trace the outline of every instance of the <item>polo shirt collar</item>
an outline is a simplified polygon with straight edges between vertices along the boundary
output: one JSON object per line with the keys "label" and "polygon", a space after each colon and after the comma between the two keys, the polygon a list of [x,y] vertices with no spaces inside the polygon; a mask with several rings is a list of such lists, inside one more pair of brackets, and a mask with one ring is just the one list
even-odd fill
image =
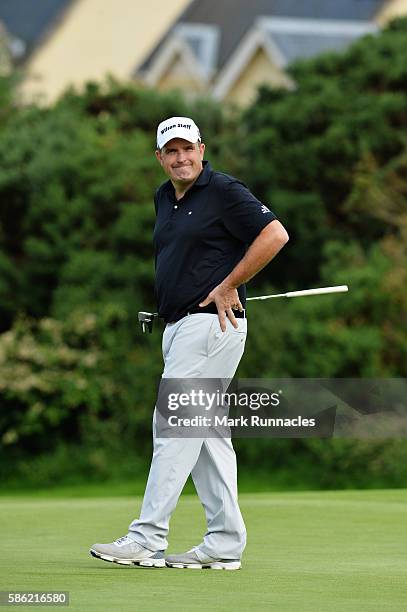
{"label": "polo shirt collar", "polygon": [[194,186],[206,186],[209,182],[212,171],[212,169],[209,162],[207,161],[203,161],[203,169],[200,174],[197,180],[195,181]]}

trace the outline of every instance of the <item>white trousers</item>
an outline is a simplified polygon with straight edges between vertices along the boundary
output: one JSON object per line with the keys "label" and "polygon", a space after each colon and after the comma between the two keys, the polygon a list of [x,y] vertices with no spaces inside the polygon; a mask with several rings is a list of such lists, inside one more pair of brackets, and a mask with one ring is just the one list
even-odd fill
{"label": "white trousers", "polygon": [[[246,543],[246,531],[238,504],[236,456],[230,438],[158,438],[155,434],[155,415],[153,421],[154,448],[151,466],[139,519],[133,521],[129,527],[129,536],[138,543],[153,551],[164,550],[168,547],[167,537],[170,518],[190,473],[205,511],[207,523],[207,531],[197,551],[214,558],[231,559],[240,559]],[[222,334],[217,315],[196,313],[185,317],[175,323],[167,324],[163,336],[164,378],[232,378],[243,354],[247,330],[247,319],[237,319],[239,326],[237,330],[227,320],[227,330]]]}

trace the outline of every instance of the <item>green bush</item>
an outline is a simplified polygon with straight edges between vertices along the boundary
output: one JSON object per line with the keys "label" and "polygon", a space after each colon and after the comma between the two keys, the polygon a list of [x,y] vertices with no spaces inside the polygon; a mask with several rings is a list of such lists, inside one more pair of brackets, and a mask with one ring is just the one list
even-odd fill
{"label": "green bush", "polygon": [[[0,389],[2,400],[0,427],[2,448],[14,447],[37,452],[53,450],[62,442],[96,445],[101,442],[107,449],[117,449],[137,436],[141,445],[148,422],[155,397],[155,388],[158,371],[153,369],[143,381],[135,375],[143,375],[144,359],[142,346],[135,347],[127,338],[127,331],[123,324],[128,316],[121,305],[104,304],[97,314],[76,310],[64,322],[49,318],[37,321],[18,319],[13,329],[0,335]],[[143,386],[150,382],[148,390]]]}

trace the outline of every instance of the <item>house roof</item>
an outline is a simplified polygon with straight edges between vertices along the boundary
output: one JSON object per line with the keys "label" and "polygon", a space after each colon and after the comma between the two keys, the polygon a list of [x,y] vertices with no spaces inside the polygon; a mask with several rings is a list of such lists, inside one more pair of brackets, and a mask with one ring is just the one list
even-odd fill
{"label": "house roof", "polygon": [[0,19],[5,25],[12,38],[16,41],[20,41],[20,52],[16,53],[17,59],[27,57],[33,49],[43,38],[51,28],[55,25],[65,9],[71,4],[73,0],[0,0]]}
{"label": "house roof", "polygon": [[299,58],[304,59],[311,58],[317,55],[334,49],[337,51],[344,49],[356,38],[345,34],[337,33],[331,36],[324,34],[317,36],[313,33],[277,34],[274,33],[271,38],[275,42],[282,53],[287,63],[290,63]]}
{"label": "house roof", "polygon": [[289,17],[297,19],[301,18],[352,21],[372,21],[378,11],[383,5],[386,0],[234,0],[193,0],[183,13],[137,70],[145,73],[154,62],[171,34],[180,35],[180,26],[184,27],[193,24],[199,24],[203,26],[210,26],[219,34],[216,62],[216,69],[220,70],[226,63],[247,31],[252,27],[259,16],[270,17]]}
{"label": "house roof", "polygon": [[[368,33],[373,33],[377,31],[377,25],[373,22],[366,21],[330,19],[320,19],[281,17],[259,17],[252,28],[245,34],[237,49],[218,73],[212,91],[213,96],[220,99],[225,97],[232,87],[247,64],[260,48],[270,59],[271,64],[278,67],[283,71],[287,65],[298,59],[306,59],[327,51],[340,51],[348,46],[356,39]],[[286,86],[295,86],[293,81]]]}
{"label": "house roof", "polygon": [[270,17],[272,18],[258,18],[257,23],[258,27],[264,32],[270,43],[278,48],[278,52],[284,60],[284,64],[288,64],[298,59],[305,59],[330,50],[338,51],[344,49],[359,37],[377,31],[377,26],[373,23],[366,21],[330,19],[332,20],[302,18],[302,19]]}

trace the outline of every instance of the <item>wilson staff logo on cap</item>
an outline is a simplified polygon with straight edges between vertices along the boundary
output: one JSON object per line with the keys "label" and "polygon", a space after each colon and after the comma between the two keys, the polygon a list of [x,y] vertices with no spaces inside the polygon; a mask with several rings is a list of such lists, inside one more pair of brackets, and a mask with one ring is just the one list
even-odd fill
{"label": "wilson staff logo on cap", "polygon": [[181,138],[192,143],[198,142],[201,138],[198,127],[192,119],[185,117],[172,117],[160,123],[157,129],[157,148],[160,149],[168,142],[172,139],[177,138]]}

